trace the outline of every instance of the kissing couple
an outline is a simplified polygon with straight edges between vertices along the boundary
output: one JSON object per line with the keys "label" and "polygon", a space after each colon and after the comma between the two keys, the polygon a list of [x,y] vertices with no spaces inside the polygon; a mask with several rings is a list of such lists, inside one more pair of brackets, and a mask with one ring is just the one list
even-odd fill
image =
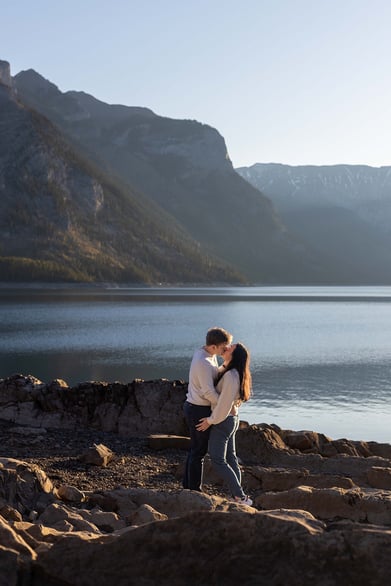
{"label": "kissing couple", "polygon": [[[209,453],[213,467],[228,487],[233,501],[252,506],[252,500],[245,494],[241,485],[241,472],[236,453],[236,433],[239,426],[239,406],[250,398],[251,390],[250,354],[245,346],[240,342],[232,344],[233,336],[223,328],[213,327],[207,331],[205,345],[195,351],[190,368],[188,390],[184,407],[184,412],[190,433],[190,449],[187,457],[183,481],[183,488],[202,492],[203,465],[205,454]],[[220,366],[217,360],[218,355],[222,357],[223,362]]]}

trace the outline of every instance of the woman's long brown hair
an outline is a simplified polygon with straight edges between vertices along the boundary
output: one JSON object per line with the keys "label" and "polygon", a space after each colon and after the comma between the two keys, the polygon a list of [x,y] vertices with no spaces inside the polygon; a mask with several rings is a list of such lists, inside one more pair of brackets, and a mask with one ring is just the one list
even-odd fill
{"label": "woman's long brown hair", "polygon": [[243,344],[238,342],[232,354],[231,360],[224,372],[219,378],[220,379],[228,370],[235,369],[239,372],[240,386],[239,392],[241,401],[248,401],[251,395],[252,385],[252,379],[250,369],[250,355],[248,350]]}

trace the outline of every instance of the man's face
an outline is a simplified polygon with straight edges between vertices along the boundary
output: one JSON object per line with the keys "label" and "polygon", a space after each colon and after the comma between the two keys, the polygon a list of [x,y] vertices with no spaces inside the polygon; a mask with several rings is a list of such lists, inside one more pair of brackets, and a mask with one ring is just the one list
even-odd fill
{"label": "man's face", "polygon": [[232,354],[235,348],[236,348],[236,344],[227,344],[222,354],[221,355],[224,359],[225,362],[229,362],[231,360]]}
{"label": "man's face", "polygon": [[[230,348],[234,345],[227,343],[221,343],[223,344],[216,345],[216,354],[217,354],[223,357],[226,353],[230,351]],[[231,352],[232,353],[233,349]]]}

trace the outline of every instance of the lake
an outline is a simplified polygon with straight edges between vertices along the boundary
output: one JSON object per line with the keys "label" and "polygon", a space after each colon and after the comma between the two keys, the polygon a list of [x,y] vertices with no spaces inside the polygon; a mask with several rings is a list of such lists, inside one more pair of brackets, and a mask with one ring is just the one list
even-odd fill
{"label": "lake", "polygon": [[151,379],[162,378],[187,380],[190,361],[195,348],[203,345],[207,328],[215,325],[224,327],[234,334],[234,341],[242,341],[250,348],[253,379],[253,398],[241,408],[241,418],[252,423],[268,422],[290,429],[312,429],[332,437],[391,442],[391,287],[293,287],[173,288],[59,287],[49,286],[43,289],[28,287],[21,288],[3,287],[0,292],[0,377],[4,378],[14,373],[32,374],[46,382],[60,377],[72,385],[88,380],[100,380],[129,382],[135,378]]}

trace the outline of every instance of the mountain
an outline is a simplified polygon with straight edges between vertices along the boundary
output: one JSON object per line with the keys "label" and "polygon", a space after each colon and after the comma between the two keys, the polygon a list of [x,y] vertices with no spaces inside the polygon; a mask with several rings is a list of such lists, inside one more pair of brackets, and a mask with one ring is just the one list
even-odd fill
{"label": "mountain", "polygon": [[123,185],[77,152],[50,121],[18,100],[9,72],[9,63],[2,61],[0,65],[0,267],[2,280],[37,281],[59,280],[76,281],[113,281],[139,283],[177,283],[244,282],[238,273],[200,250],[199,244],[193,241],[174,220],[133,188]]}
{"label": "mountain", "polygon": [[176,120],[159,116],[146,108],[106,104],[85,93],[73,91],[62,93],[55,85],[31,69],[15,76],[14,83],[21,100],[48,118],[87,156],[103,169],[117,176],[122,183],[143,193],[177,220],[183,229],[205,249],[237,267],[250,281],[269,283],[316,282],[325,278],[324,267],[316,254],[306,247],[300,237],[292,237],[282,223],[269,199],[236,173],[228,156],[224,139],[214,128],[192,120]]}
{"label": "mountain", "polygon": [[312,250],[316,250],[333,269],[339,273],[343,282],[391,284],[391,259],[390,255],[391,235],[391,167],[376,168],[367,166],[344,165],[324,166],[296,166],[258,163],[250,167],[244,167],[236,169],[239,174],[270,198],[285,224],[292,233],[300,236]]}
{"label": "mountain", "polygon": [[244,167],[236,169],[239,174],[258,188],[263,190],[272,200],[278,210],[285,210],[309,207],[340,207],[354,212],[363,220],[377,227],[386,233],[390,233],[391,199],[391,167],[373,167],[361,165],[301,166],[293,166],[277,164],[264,164],[258,163],[250,167]]}

